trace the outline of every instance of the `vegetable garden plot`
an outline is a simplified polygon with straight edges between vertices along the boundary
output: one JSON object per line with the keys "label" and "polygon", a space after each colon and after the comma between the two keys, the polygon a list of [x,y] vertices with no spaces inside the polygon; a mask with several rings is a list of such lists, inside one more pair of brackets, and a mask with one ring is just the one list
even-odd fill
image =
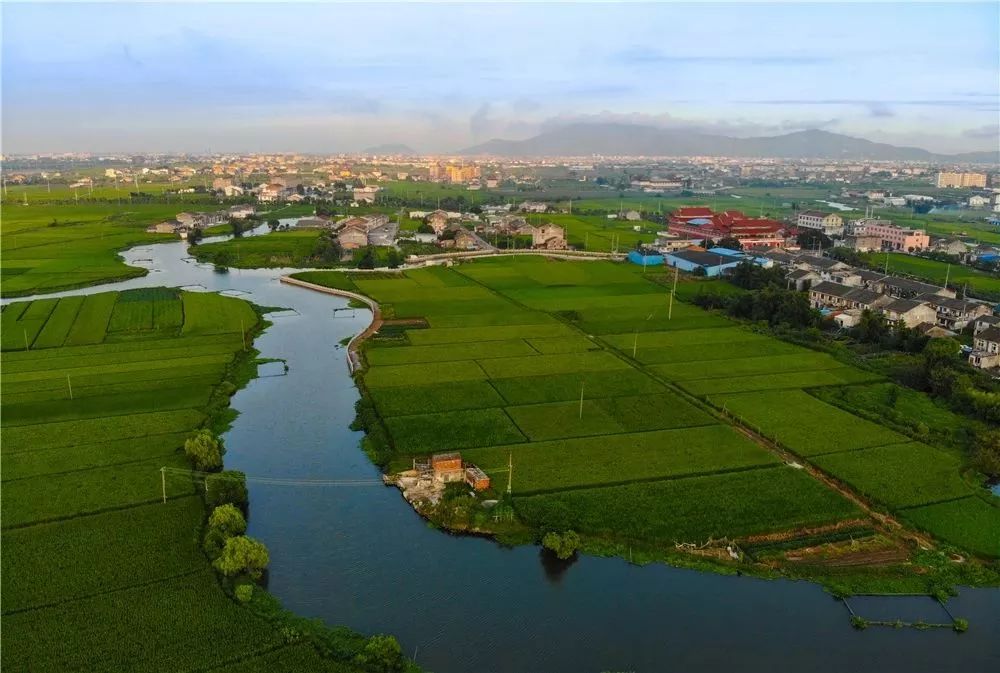
{"label": "vegetable garden plot", "polygon": [[942,539],[981,555],[995,558],[1000,556],[1000,507],[976,496],[904,510],[902,515],[917,526]]}
{"label": "vegetable garden plot", "polygon": [[478,362],[491,379],[561,374],[577,372],[628,369],[629,365],[611,353],[604,351],[558,354],[554,355],[538,355],[530,357],[493,359]]}
{"label": "vegetable garden plot", "polygon": [[815,457],[813,463],[868,497],[893,508],[913,506],[971,495],[973,490],[961,477],[962,462],[955,456],[918,442],[904,443]]}
{"label": "vegetable garden plot", "polygon": [[[205,506],[196,498],[190,497],[159,503],[3,532],[3,544],[18,551],[2,556],[3,573],[6,578],[16,577],[19,581],[7,583],[4,594],[4,611],[9,612],[71,600],[174,576],[204,568],[204,557],[195,544],[177,545],[178,540],[196,540],[199,536]],[[46,567],[52,558],[60,558],[60,573],[39,573],[36,569]],[[162,553],[167,549],[175,549],[175,553]]]}
{"label": "vegetable garden plot", "polygon": [[664,386],[645,374],[633,368],[602,371],[592,371],[550,375],[507,378],[490,381],[509,404],[531,404],[579,399],[582,387],[586,399],[625,395],[657,394],[665,390]]}
{"label": "vegetable garden plot", "polygon": [[[163,465],[188,469],[189,463],[181,453],[170,456],[154,458],[146,461],[4,482],[4,497],[0,503],[4,528],[10,528],[27,524],[77,516],[132,505],[159,502],[162,496],[158,471]],[[179,497],[195,493],[191,480],[170,485],[169,497]]]}
{"label": "vegetable garden plot", "polygon": [[378,366],[370,368],[365,375],[365,383],[370,388],[424,385],[457,381],[481,380],[489,378],[476,361],[456,361],[452,362]]}
{"label": "vegetable garden plot", "polygon": [[738,377],[722,377],[681,382],[681,386],[693,394],[701,395],[782,389],[788,389],[849,384],[880,379],[879,375],[850,367],[841,367],[824,370],[789,372],[774,374],[762,374]]}
{"label": "vegetable garden plot", "polygon": [[710,538],[737,537],[832,523],[860,515],[860,511],[853,504],[798,470],[780,466],[731,473],[570,491],[515,498],[515,508],[525,520],[545,530],[571,530],[607,536],[613,539],[655,540],[663,542],[703,542]]}
{"label": "vegetable garden plot", "polygon": [[34,349],[54,348],[62,346],[68,335],[76,319],[84,300],[82,296],[61,298],[33,344]]}
{"label": "vegetable garden plot", "polygon": [[505,401],[488,382],[481,380],[459,381],[433,385],[401,386],[382,388],[373,388],[369,391],[379,412],[383,417],[431,413],[504,406]]}
{"label": "vegetable garden plot", "polygon": [[391,417],[384,419],[397,451],[404,454],[433,453],[444,450],[486,446],[524,441],[524,437],[508,416],[502,409],[491,408],[465,411],[454,411],[441,413]]}
{"label": "vegetable garden plot", "polygon": [[508,457],[512,456],[514,467],[512,486],[515,494],[523,494],[644,481],[689,475],[722,472],[776,464],[776,458],[726,426],[717,425],[706,427],[576,438],[474,449],[462,453],[466,458],[485,468],[499,468],[492,476],[499,483],[505,482]]}
{"label": "vegetable garden plot", "polygon": [[595,400],[584,400],[582,407],[579,402],[557,402],[534,405],[508,407],[507,412],[524,434],[532,441],[539,441],[560,438],[620,433],[625,430]]}
{"label": "vegetable garden plot", "polygon": [[16,452],[1,452],[0,457],[4,481],[77,470],[85,470],[147,459],[158,456],[170,456],[180,452],[190,432],[178,432],[165,434],[81,444],[72,446]]}
{"label": "vegetable garden plot", "polygon": [[752,428],[759,429],[763,434],[805,457],[882,445],[907,442],[908,438],[884,427],[860,418],[820,401],[800,390],[786,390],[718,395],[713,396],[709,399],[715,406],[726,409],[729,414],[742,420]]}
{"label": "vegetable garden plot", "polygon": [[427,346],[404,346],[367,349],[365,356],[372,365],[395,365],[415,363],[497,358],[534,355],[538,353],[520,338],[511,340],[446,344]]}

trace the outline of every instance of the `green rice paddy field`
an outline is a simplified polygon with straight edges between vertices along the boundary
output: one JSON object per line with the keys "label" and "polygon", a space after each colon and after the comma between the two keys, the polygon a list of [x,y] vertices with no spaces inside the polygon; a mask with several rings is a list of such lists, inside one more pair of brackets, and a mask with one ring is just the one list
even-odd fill
{"label": "green rice paddy field", "polygon": [[254,330],[259,319],[249,304],[238,299],[155,288],[10,304],[2,311],[4,389],[0,430],[2,473],[3,670],[36,672],[137,670],[170,673],[185,671],[346,671],[352,668],[323,658],[309,642],[290,643],[273,621],[231,599],[221,587],[199,544],[206,508],[191,479],[177,475],[168,479],[168,501],[161,503],[160,467],[188,468],[181,446],[190,432],[208,422],[206,406],[244,345],[241,330]]}
{"label": "green rice paddy field", "polygon": [[[867,515],[852,502],[737,428],[748,427],[825,473],[871,504],[949,543],[984,557],[1000,557],[1000,509],[996,498],[963,478],[961,461],[951,449],[931,446],[823,401],[807,391],[880,384],[878,375],[848,366],[830,356],[778,340],[681,301],[671,303],[664,287],[645,278],[640,268],[611,262],[573,262],[531,258],[479,260],[450,268],[434,267],[377,279],[318,271],[304,275],[309,281],[361,292],[379,301],[387,318],[423,318],[428,326],[405,328],[403,339],[369,341],[364,384],[392,440],[392,468],[408,468],[411,457],[453,449],[488,472],[503,490],[511,460],[513,505],[521,521],[541,531],[571,529],[616,542],[696,543],[723,536],[734,538],[781,533],[863,519]],[[965,510],[979,525],[952,526]]]}

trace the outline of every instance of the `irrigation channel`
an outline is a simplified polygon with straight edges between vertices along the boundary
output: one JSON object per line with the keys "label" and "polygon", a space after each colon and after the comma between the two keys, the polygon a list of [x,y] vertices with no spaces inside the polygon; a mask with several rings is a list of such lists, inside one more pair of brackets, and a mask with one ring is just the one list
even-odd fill
{"label": "irrigation channel", "polygon": [[[347,305],[344,299],[279,283],[278,277],[293,270],[235,270],[223,275],[188,258],[184,242],[137,247],[123,254],[129,264],[140,258],[151,273],[142,278],[48,296],[163,285],[232,293],[259,304],[294,309],[277,315],[256,344],[264,357],[285,359],[288,375],[257,378],[232,399],[240,415],[226,438],[226,465],[262,479],[250,481],[250,534],[266,542],[271,554],[269,589],[293,612],[364,631],[393,633],[422,666],[438,673],[483,672],[717,671],[736,667],[743,672],[800,671],[1000,671],[1000,590],[964,590],[947,604],[951,612],[970,621],[970,631],[876,628],[852,630],[845,605],[811,583],[722,576],[660,565],[636,567],[620,559],[583,557],[570,565],[552,564],[534,547],[504,548],[486,539],[453,536],[427,526],[395,490],[370,483],[379,474],[359,448],[360,433],[349,430],[357,395],[340,342],[368,326],[369,311],[333,311]],[[854,610],[873,619],[941,621],[941,606],[929,598],[851,600]]]}

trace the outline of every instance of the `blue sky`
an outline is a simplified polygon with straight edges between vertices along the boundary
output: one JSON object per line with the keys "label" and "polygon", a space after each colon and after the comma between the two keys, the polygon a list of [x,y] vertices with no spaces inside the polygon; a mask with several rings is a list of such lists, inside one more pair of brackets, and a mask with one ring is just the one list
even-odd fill
{"label": "blue sky", "polygon": [[771,135],[812,127],[945,152],[997,148],[1000,107],[1000,4],[801,4],[372,4],[5,4],[2,8],[2,151],[356,151],[379,143],[404,142],[421,151],[449,151],[494,137],[524,138],[550,126],[580,120],[621,120],[735,135]]}

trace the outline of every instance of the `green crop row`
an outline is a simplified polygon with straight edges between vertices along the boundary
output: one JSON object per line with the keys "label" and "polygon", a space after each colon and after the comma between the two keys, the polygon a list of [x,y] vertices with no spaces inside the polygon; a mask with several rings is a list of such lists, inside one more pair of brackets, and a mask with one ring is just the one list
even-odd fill
{"label": "green crop row", "polygon": [[473,449],[462,453],[470,460],[486,469],[497,483],[506,483],[508,459],[513,463],[514,471],[511,479],[514,493],[523,495],[537,492],[594,487],[609,484],[660,479],[748,468],[776,463],[778,459],[726,426],[714,425],[705,427],[622,434],[604,437],[586,437]]}
{"label": "green crop row", "polygon": [[573,530],[612,538],[667,542],[702,542],[710,538],[748,536],[767,532],[827,524],[857,516],[861,513],[853,504],[800,471],[782,466],[770,468],[662,481],[566,491],[518,498],[514,506],[524,520],[544,530]]}

